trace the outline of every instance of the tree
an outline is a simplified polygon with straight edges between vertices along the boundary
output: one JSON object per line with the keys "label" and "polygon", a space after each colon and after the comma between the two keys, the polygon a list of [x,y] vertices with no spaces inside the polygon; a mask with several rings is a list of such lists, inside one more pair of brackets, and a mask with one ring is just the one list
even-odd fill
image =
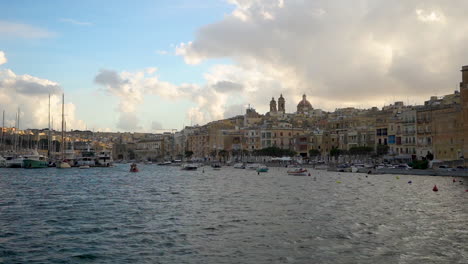
{"label": "tree", "polygon": [[319,150],[315,149],[311,149],[310,151],[309,149],[309,156],[312,157],[320,156],[320,154],[321,154]]}
{"label": "tree", "polygon": [[349,149],[349,154],[352,155],[368,155],[373,152],[373,148],[372,147],[360,146],[358,147],[353,147]]}
{"label": "tree", "polygon": [[343,153],[344,151],[339,149],[336,147],[332,147],[332,149],[330,151],[330,156],[335,157],[337,157]]}
{"label": "tree", "polygon": [[434,159],[434,155],[429,151],[428,150],[426,157],[426,159],[432,161]]}
{"label": "tree", "polygon": [[229,152],[228,151],[223,149],[224,150],[219,151],[218,155],[223,158],[224,163],[227,159],[229,155]]}
{"label": "tree", "polygon": [[377,145],[377,147],[376,151],[378,156],[382,156],[388,154],[389,148],[389,146],[387,145],[379,145],[381,144]]}
{"label": "tree", "polygon": [[185,157],[189,159],[190,158],[192,157],[194,153],[192,152],[194,151],[186,151],[185,153]]}

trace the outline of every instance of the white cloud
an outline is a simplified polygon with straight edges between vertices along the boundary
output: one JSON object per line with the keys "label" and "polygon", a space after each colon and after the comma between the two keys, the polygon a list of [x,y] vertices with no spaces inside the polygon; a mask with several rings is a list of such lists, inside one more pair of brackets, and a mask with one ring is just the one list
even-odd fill
{"label": "white cloud", "polygon": [[37,38],[46,38],[55,36],[55,33],[49,31],[41,28],[30,25],[5,21],[0,21],[0,38],[5,37],[16,37],[28,39]]}
{"label": "white cloud", "polygon": [[[237,83],[243,87],[240,96],[247,103],[259,105],[260,110],[266,111],[269,99],[282,93],[286,97],[288,110],[293,111],[302,93],[308,94],[308,98],[314,106],[332,110],[337,107],[352,106],[361,107],[380,106],[393,100],[414,99],[418,104],[435,93],[440,94],[453,92],[457,87],[460,66],[468,64],[468,51],[465,47],[468,40],[468,18],[463,11],[468,9],[468,2],[461,0],[447,2],[433,0],[383,1],[367,0],[346,2],[332,0],[298,1],[244,0],[229,0],[235,7],[234,11],[219,21],[201,27],[196,33],[193,41],[176,45],[176,54],[183,57],[187,64],[198,64],[204,60],[216,58],[228,58],[235,62],[233,66],[217,66],[205,76],[208,85],[214,85],[216,80]],[[265,19],[266,12],[272,19]]]}
{"label": "white cloud", "polygon": [[66,18],[62,18],[58,20],[61,22],[68,23],[75,25],[82,26],[91,26],[94,24],[90,22],[79,21],[74,19]]}
{"label": "white cloud", "polygon": [[[60,129],[61,111],[61,97],[62,89],[58,83],[49,80],[27,75],[17,75],[11,69],[0,70],[0,104],[6,113],[6,125],[13,126],[15,122],[15,116],[19,107],[21,112],[20,116],[21,122],[20,126],[22,129],[27,128],[44,128],[48,126],[48,95],[51,94],[51,112],[52,117],[55,121],[54,129]],[[85,125],[82,120],[78,120],[75,116],[76,112],[76,106],[72,103],[65,103],[67,129],[84,129]]]}
{"label": "white cloud", "polygon": [[4,64],[8,61],[4,52],[2,51],[0,51],[0,65]]}

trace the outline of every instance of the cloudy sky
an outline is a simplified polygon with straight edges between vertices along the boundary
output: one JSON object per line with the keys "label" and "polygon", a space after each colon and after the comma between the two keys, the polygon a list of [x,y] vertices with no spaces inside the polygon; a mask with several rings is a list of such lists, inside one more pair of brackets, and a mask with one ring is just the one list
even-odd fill
{"label": "cloudy sky", "polygon": [[351,106],[361,108],[386,105],[398,100],[412,104],[421,103],[430,96],[452,93],[458,88],[461,66],[468,64],[468,15],[468,0],[415,0],[395,1],[373,0],[200,0],[118,1],[19,1],[0,1],[0,110],[6,110],[7,125],[13,125],[16,110],[21,109],[22,127],[47,127],[48,93],[52,95],[52,108],[55,129],[59,126],[61,93],[65,91],[67,129],[93,129],[97,131],[133,131],[156,132],[160,129],[181,129],[183,125],[198,124],[243,113],[248,103],[262,113],[267,112],[269,99],[284,94],[287,111],[292,112],[304,92],[314,107],[330,111],[336,108]]}

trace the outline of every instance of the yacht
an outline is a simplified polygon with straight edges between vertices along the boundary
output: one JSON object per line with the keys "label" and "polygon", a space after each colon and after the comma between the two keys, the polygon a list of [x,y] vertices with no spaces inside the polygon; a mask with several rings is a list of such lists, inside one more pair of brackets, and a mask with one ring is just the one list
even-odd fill
{"label": "yacht", "polygon": [[107,150],[101,150],[97,155],[96,162],[96,166],[107,167],[109,167],[113,165],[113,161],[111,153],[111,151]]}
{"label": "yacht", "polygon": [[92,167],[96,165],[95,159],[92,157],[80,157],[75,160],[75,165],[79,167],[85,166]]}
{"label": "yacht", "polygon": [[20,156],[9,155],[4,157],[6,161],[6,167],[9,168],[22,168],[23,166],[23,158],[24,157]]}

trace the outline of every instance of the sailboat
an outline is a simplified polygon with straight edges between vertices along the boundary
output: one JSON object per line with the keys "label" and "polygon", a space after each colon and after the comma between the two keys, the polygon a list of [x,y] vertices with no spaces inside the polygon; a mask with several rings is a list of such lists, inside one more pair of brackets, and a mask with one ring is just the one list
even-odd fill
{"label": "sailboat", "polygon": [[64,137],[65,139],[64,132],[64,94],[62,94],[62,136],[61,134],[62,139],[60,147],[61,147],[61,160],[58,162],[57,167],[58,168],[71,168],[70,164],[65,161],[64,152],[65,154],[65,142]]}

